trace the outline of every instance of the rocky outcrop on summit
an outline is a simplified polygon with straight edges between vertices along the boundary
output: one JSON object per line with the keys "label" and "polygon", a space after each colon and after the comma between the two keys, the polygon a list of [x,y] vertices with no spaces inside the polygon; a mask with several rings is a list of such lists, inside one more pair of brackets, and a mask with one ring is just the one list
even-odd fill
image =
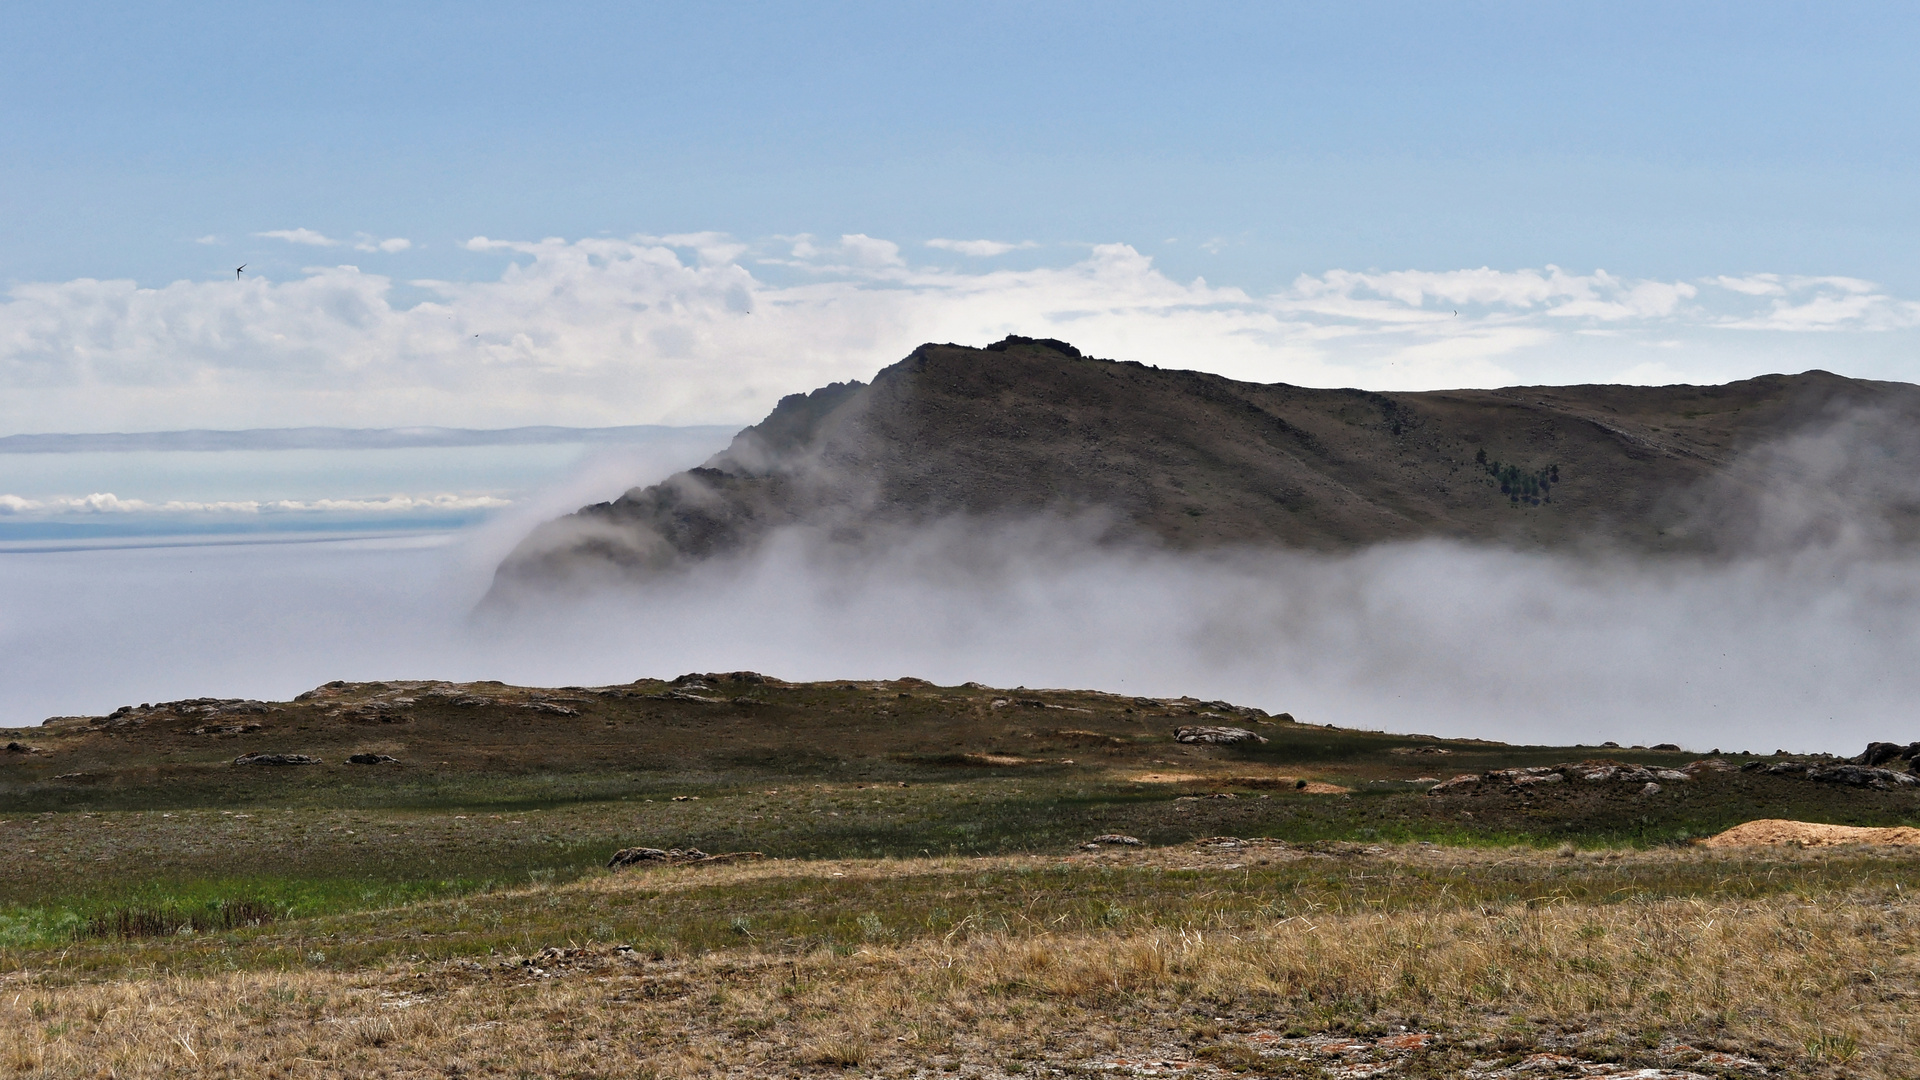
{"label": "rocky outcrop on summit", "polygon": [[[651,574],[751,549],[781,527],[804,526],[845,545],[879,542],[901,529],[949,519],[994,521],[1045,515],[1073,518],[1099,543],[1144,542],[1182,551],[1236,544],[1340,551],[1380,541],[1438,537],[1540,548],[1604,542],[1643,552],[1715,552],[1733,545],[1791,544],[1857,524],[1858,514],[1829,512],[1838,500],[1871,512],[1874,536],[1920,538],[1920,491],[1898,487],[1920,470],[1920,387],[1811,372],[1711,386],[1581,386],[1391,393],[1247,383],[1208,374],[1091,358],[1063,342],[1012,337],[985,348],[926,344],[867,383],[839,383],[788,398],[704,465],[545,525],[530,534],[498,569],[494,592]],[[1801,461],[1782,438],[1838,433],[1853,442]]]}
{"label": "rocky outcrop on summit", "polygon": [[1875,767],[1904,762],[1910,771],[1920,772],[1920,741],[1904,744],[1875,741],[1870,743],[1861,754],[1849,760],[1851,764],[1869,767]]}

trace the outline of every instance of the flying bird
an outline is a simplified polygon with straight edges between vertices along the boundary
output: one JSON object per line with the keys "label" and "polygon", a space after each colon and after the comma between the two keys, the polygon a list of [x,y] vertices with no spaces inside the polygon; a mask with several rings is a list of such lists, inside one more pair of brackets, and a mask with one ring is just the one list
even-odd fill
{"label": "flying bird", "polygon": [[235,269],[236,280],[239,280],[247,264],[242,264]]}

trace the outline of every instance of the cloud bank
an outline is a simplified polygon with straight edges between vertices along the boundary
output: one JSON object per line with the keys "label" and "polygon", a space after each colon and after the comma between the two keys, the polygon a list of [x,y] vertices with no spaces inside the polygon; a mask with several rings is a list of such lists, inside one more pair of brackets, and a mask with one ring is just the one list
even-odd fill
{"label": "cloud bank", "polygon": [[[758,419],[782,394],[872,373],[926,340],[985,344],[1009,333],[1065,338],[1092,354],[1204,370],[1253,381],[1400,389],[1596,381],[1705,382],[1821,366],[1858,376],[1910,378],[1920,306],[1858,279],[1755,273],[1670,282],[1564,269],[1322,272],[1263,295],[1201,279],[1177,282],[1128,244],[1098,244],[1066,259],[1029,269],[919,266],[893,241],[859,234],[744,241],[717,232],[617,239],[468,240],[473,257],[512,260],[493,280],[403,282],[350,265],[312,267],[296,280],[182,281],[156,288],[96,279],[15,285],[0,304],[0,433],[301,425],[743,423]],[[264,234],[318,249],[404,250],[405,239],[342,241],[302,228]],[[982,259],[1021,246],[1002,241],[934,241],[935,248]]]}

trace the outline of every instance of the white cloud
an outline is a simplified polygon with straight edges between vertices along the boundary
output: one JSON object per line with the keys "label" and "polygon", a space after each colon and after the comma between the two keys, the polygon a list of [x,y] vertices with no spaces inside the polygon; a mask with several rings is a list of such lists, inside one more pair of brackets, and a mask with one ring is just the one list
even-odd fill
{"label": "white cloud", "polygon": [[1734,329],[1806,332],[1867,329],[1880,331],[1920,327],[1920,304],[1894,299],[1872,282],[1844,276],[1797,277],[1772,274],[1756,274],[1737,278],[1717,276],[1707,282],[1741,295],[1770,298],[1765,309],[1726,316],[1721,325]]}
{"label": "white cloud", "polygon": [[330,247],[339,246],[340,241],[330,238],[319,232],[302,227],[301,228],[265,231],[254,233],[258,237],[276,239],[298,244],[322,247]]}
{"label": "white cloud", "polygon": [[1016,250],[1037,248],[1038,244],[1032,241],[1012,243],[982,239],[978,240],[959,240],[936,238],[925,242],[927,247],[946,250],[971,257],[982,258],[998,256]]}
{"label": "white cloud", "polygon": [[863,234],[851,234],[841,236],[841,250],[851,257],[855,264],[864,267],[888,267],[902,264],[899,246],[889,241],[873,238]]}
{"label": "white cloud", "polygon": [[1438,315],[1463,306],[1528,311],[1544,311],[1562,317],[1589,318],[1603,321],[1671,315],[1699,290],[1685,282],[1627,281],[1600,270],[1590,275],[1571,274],[1551,264],[1543,270],[1499,271],[1484,267],[1475,270],[1367,272],[1332,271],[1319,277],[1303,276],[1293,284],[1301,309],[1354,317],[1414,319],[1432,301]]}
{"label": "white cloud", "polygon": [[1662,381],[1708,381],[1817,366],[1877,377],[1910,378],[1920,308],[1858,279],[1764,275],[1667,282],[1561,269],[1324,272],[1264,294],[1202,280],[1176,281],[1128,244],[1100,244],[1075,261],[1022,269],[909,268],[895,243],[859,233],[824,242],[805,235],[750,242],[713,232],[613,239],[468,240],[466,250],[516,255],[495,279],[411,282],[433,299],[397,307],[391,278],[350,266],[319,267],[290,282],[177,282],[158,288],[94,279],[16,285],[0,301],[0,432],[149,430],[200,427],[733,423],[755,420],[781,395],[836,380],[866,377],[925,341],[989,342],[1010,333],[1063,338],[1094,355],[1206,370],[1245,380],[1392,389],[1642,379],[1655,346]]}
{"label": "white cloud", "polygon": [[1707,279],[1709,283],[1746,295],[1760,296],[1781,295],[1786,291],[1779,274],[1756,274],[1742,277],[1719,276]]}
{"label": "white cloud", "polygon": [[320,247],[333,247],[350,246],[357,251],[395,253],[411,249],[412,243],[409,239],[397,237],[381,239],[365,233],[356,233],[352,241],[342,241],[303,227],[303,228],[257,232],[255,236],[282,240],[291,243]]}
{"label": "white cloud", "polygon": [[824,245],[816,243],[812,236],[804,234],[791,239],[790,253],[794,264],[819,272],[854,272],[892,269],[905,266],[897,244],[862,234],[848,234],[841,236],[836,244]]}
{"label": "white cloud", "polygon": [[[674,234],[657,238],[657,242],[670,247],[692,249],[703,264],[720,265],[733,262],[751,250],[751,245],[740,242],[728,234],[707,231],[698,233]],[[642,237],[636,239],[645,240],[650,238]]]}
{"label": "white cloud", "polygon": [[197,244],[206,245],[216,245],[221,243],[220,239],[217,235],[209,234],[204,236],[196,238],[193,242]]}

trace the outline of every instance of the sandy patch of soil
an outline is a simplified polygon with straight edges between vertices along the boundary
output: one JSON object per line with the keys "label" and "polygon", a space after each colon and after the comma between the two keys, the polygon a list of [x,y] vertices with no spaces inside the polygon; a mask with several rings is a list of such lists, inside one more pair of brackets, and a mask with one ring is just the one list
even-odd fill
{"label": "sandy patch of soil", "polygon": [[1700,842],[1705,847],[1727,847],[1773,845],[1816,847],[1848,845],[1898,846],[1920,846],[1920,830],[1912,827],[1854,827],[1776,819],[1762,819],[1741,824]]}
{"label": "sandy patch of soil", "polygon": [[1309,781],[1302,787],[1298,785],[1299,777],[1279,775],[1247,776],[1229,776],[1207,775],[1185,772],[1147,772],[1123,774],[1125,779],[1135,783],[1166,784],[1205,783],[1226,787],[1299,791],[1310,794],[1349,794],[1353,788],[1320,781]]}

